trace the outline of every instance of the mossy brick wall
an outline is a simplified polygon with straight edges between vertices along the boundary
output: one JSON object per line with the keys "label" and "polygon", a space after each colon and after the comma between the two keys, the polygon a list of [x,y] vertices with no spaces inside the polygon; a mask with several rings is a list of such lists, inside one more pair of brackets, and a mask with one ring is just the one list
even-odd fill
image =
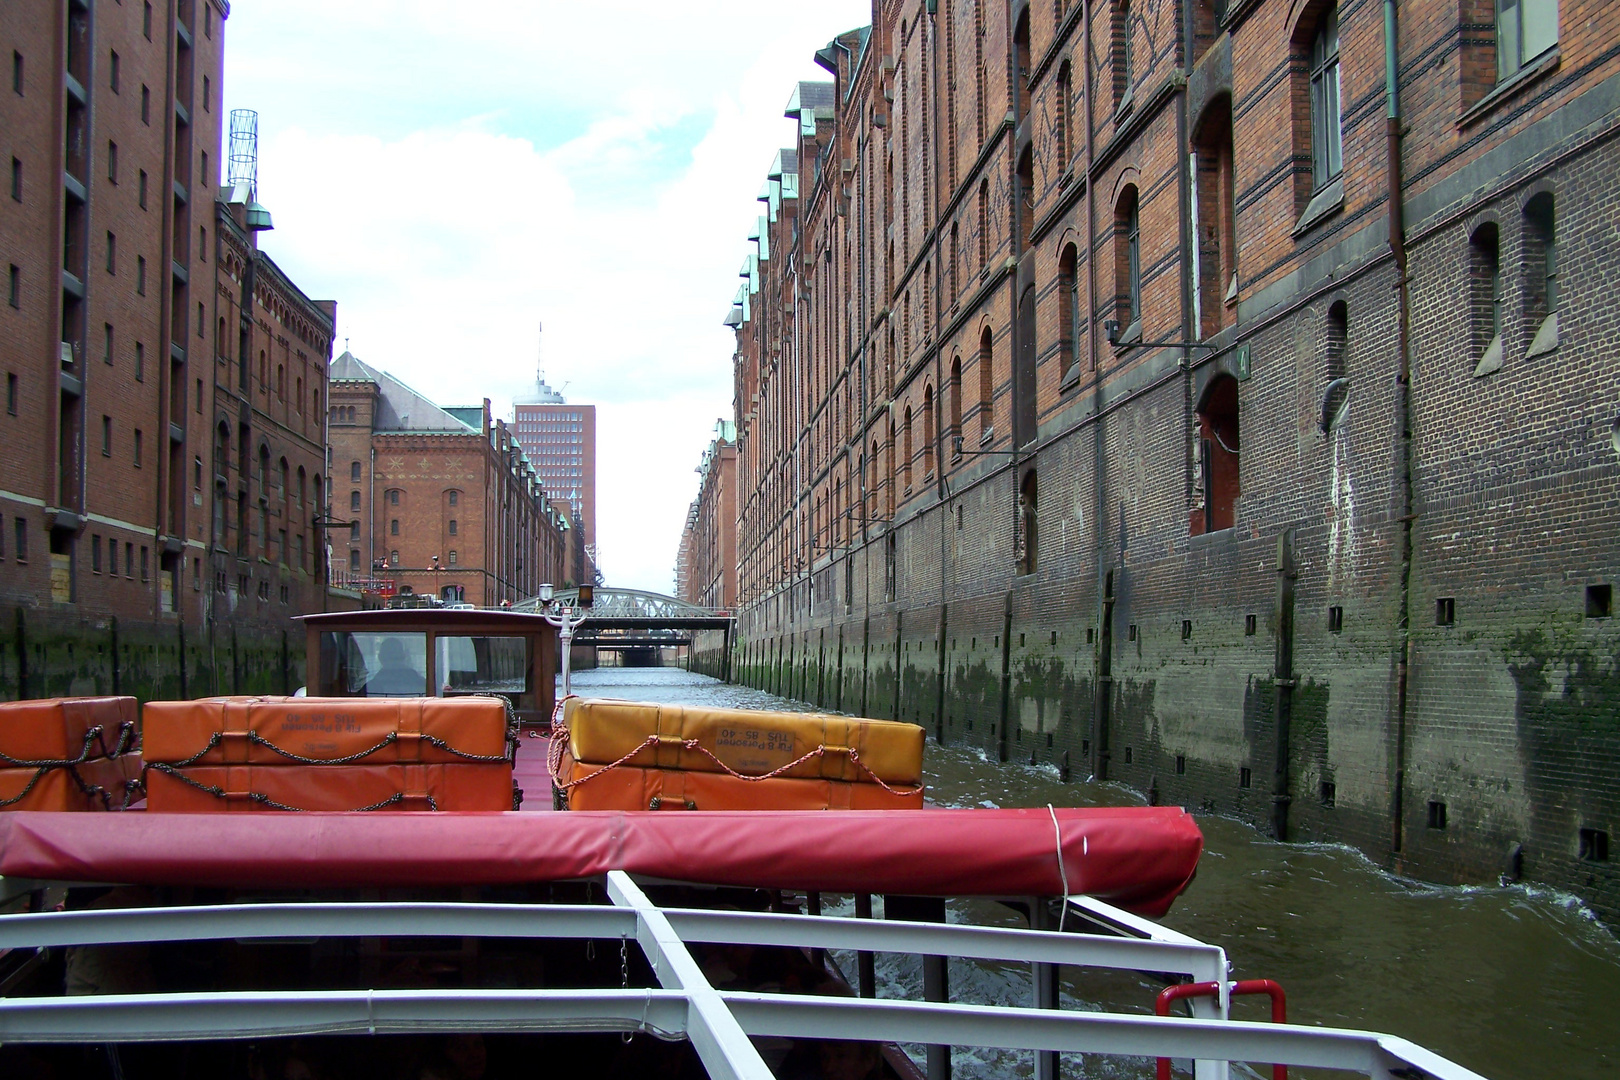
{"label": "mossy brick wall", "polygon": [[175,622],[153,623],[114,619],[87,619],[35,608],[13,607],[0,618],[0,696],[7,700],[64,696],[121,694],[147,700],[189,698],[219,694],[285,694],[304,685],[303,638],[297,630],[225,628],[212,633]]}

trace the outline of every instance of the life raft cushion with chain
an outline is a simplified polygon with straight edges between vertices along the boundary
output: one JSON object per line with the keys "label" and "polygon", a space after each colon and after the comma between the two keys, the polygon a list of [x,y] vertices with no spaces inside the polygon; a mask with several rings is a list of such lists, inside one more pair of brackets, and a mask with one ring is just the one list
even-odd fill
{"label": "life raft cushion with chain", "polygon": [[569,809],[576,810],[917,810],[925,804],[922,786],[901,789],[873,783],[781,776],[752,781],[722,772],[651,768],[627,765],[610,768],[577,762],[565,750],[560,768]]}
{"label": "life raft cushion with chain", "polygon": [[881,783],[911,787],[920,786],[925,732],[920,726],[892,721],[827,715],[697,707],[600,699],[569,698],[564,701],[563,722],[569,732],[569,749],[576,762],[598,766],[618,762],[631,754],[626,764],[644,768],[758,776],[769,773],[778,778],[811,779],[849,783]]}
{"label": "life raft cushion with chain", "polygon": [[510,764],[498,764],[278,765],[189,766],[183,769],[157,762],[146,769],[147,812],[164,813],[279,810],[322,811],[402,810],[439,811],[507,811],[515,808]]}
{"label": "life raft cushion with chain", "polygon": [[27,768],[0,768],[0,811],[115,811],[125,809],[130,802],[138,799],[142,765],[138,752],[127,752],[117,757],[94,757],[78,763]]}
{"label": "life raft cushion with chain", "polygon": [[111,696],[26,700],[0,703],[0,768],[39,767],[47,763],[69,764],[94,758],[115,757],[138,746],[140,734],[137,705],[135,697]]}
{"label": "life raft cushion with chain", "polygon": [[149,702],[144,708],[145,760],[177,766],[216,765],[306,766],[329,764],[511,763],[516,734],[508,704],[496,697],[471,697],[366,699],[354,698],[226,697],[187,701]]}

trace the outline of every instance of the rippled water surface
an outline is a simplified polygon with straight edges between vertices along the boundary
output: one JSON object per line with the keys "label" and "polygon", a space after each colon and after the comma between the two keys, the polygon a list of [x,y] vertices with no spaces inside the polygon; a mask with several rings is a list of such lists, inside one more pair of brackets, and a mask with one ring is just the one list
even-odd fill
{"label": "rippled water surface", "polygon": [[[1346,847],[1275,843],[1239,822],[1201,816],[1207,846],[1197,878],[1163,922],[1228,951],[1238,978],[1276,978],[1289,994],[1290,1020],[1376,1030],[1404,1036],[1496,1080],[1620,1076],[1620,944],[1570,897],[1519,887],[1436,887],[1394,878]],[[994,763],[977,751],[929,744],[924,769],[933,801],[948,806],[1120,805],[1141,802],[1134,792],[1112,784],[1060,783],[1055,770]],[[575,693],[722,707],[803,709],[803,705],[679,670],[606,668],[574,675]],[[1025,1005],[1030,993],[1027,969],[952,962],[953,999]],[[1067,984],[1065,996],[1074,1007],[1149,1010],[1158,986],[1131,975]],[[1029,1076],[1028,1057],[958,1050],[955,1059],[957,1076]],[[920,996],[920,964],[898,957],[879,967],[881,996]],[[1066,1060],[1065,1076],[1152,1076],[1149,1062]],[[951,916],[1012,921],[993,905],[964,905]]]}

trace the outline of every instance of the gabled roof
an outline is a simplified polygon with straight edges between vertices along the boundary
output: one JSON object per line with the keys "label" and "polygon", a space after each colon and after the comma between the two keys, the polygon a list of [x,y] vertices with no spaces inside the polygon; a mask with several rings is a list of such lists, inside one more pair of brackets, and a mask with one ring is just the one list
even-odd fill
{"label": "gabled roof", "polygon": [[378,387],[378,403],[373,422],[373,431],[435,431],[459,434],[478,433],[478,429],[468,425],[395,377],[360,361],[346,350],[330,363],[329,376],[331,381],[371,382]]}

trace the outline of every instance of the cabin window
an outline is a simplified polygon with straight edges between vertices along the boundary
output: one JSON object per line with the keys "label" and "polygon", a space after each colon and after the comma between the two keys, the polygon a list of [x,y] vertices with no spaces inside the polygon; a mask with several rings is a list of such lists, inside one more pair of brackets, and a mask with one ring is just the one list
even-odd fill
{"label": "cabin window", "polygon": [[426,672],[427,636],[421,632],[326,632],[321,635],[321,666],[320,693],[324,696],[351,697],[419,697],[427,694]]}

